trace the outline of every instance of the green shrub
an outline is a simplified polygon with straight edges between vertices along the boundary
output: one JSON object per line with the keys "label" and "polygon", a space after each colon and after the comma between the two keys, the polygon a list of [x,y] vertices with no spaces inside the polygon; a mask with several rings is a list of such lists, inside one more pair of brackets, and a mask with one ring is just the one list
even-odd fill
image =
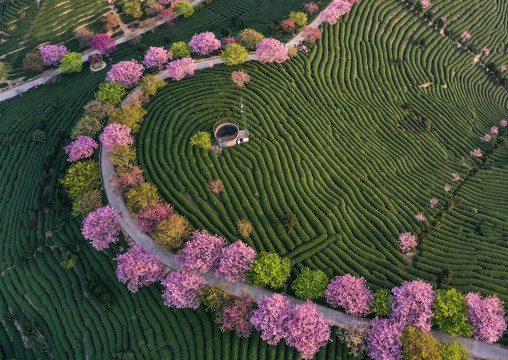
{"label": "green shrub", "polygon": [[319,270],[312,270],[308,267],[304,267],[301,272],[291,285],[291,287],[295,292],[296,296],[302,299],[313,300],[320,297],[324,296],[325,291],[329,283],[329,279],[323,271]]}
{"label": "green shrub", "polygon": [[229,66],[236,65],[244,63],[248,60],[248,53],[247,49],[243,46],[239,44],[230,44],[225,47],[220,56],[223,61],[225,65]]}
{"label": "green shrub", "polygon": [[246,277],[255,285],[277,289],[281,288],[289,277],[291,268],[291,261],[287,258],[281,258],[278,254],[274,253],[261,252],[254,260],[251,265],[251,269],[246,272]]}
{"label": "green shrub", "polygon": [[162,202],[157,192],[157,188],[153,183],[143,182],[136,187],[135,187],[127,191],[125,195],[125,200],[128,206],[133,212],[137,213],[144,207],[148,205],[152,205]]}
{"label": "green shrub", "polygon": [[467,360],[469,357],[469,353],[467,348],[465,345],[461,344],[455,340],[443,344],[439,344],[439,353],[442,360]]}
{"label": "green shrub", "polygon": [[104,82],[99,85],[99,91],[95,94],[95,98],[105,103],[110,104],[114,106],[118,105],[122,100],[122,98],[127,94],[126,88],[122,85],[116,83],[110,82]]}
{"label": "green shrub", "polygon": [[370,306],[370,310],[379,317],[387,317],[391,310],[391,306],[392,296],[391,292],[387,289],[380,289],[374,292],[374,300]]}
{"label": "green shrub", "polygon": [[191,47],[184,42],[176,42],[171,45],[171,46],[169,50],[173,57],[173,59],[178,59],[190,56],[192,51]]}
{"label": "green shrub", "polygon": [[62,58],[62,59],[60,63],[60,69],[62,74],[66,74],[76,72],[80,72],[82,69],[82,63],[83,65],[82,57],[80,53],[72,52],[67,54]]}
{"label": "green shrub", "polygon": [[31,135],[33,141],[37,142],[42,143],[44,142],[46,137],[45,132],[39,129],[37,129],[33,131]]}
{"label": "green shrub", "polygon": [[298,221],[298,220],[295,214],[291,212],[288,212],[284,217],[282,223],[284,227],[291,229],[295,227],[297,225]]}
{"label": "green shrub", "polygon": [[83,115],[73,128],[71,132],[71,138],[75,140],[80,135],[91,137],[95,137],[99,132],[102,128],[102,125],[100,121],[88,115]]}
{"label": "green shrub", "polygon": [[133,103],[128,106],[121,108],[117,108],[110,114],[108,122],[111,123],[117,123],[125,125],[131,128],[132,133],[138,132],[143,119],[147,112],[139,103]]}
{"label": "green shrub", "polygon": [[294,21],[295,25],[298,27],[302,27],[306,25],[307,25],[308,19],[307,14],[306,14],[302,12],[297,12],[291,11],[289,17],[290,19]]}
{"label": "green shrub", "polygon": [[92,190],[99,188],[101,184],[99,169],[99,164],[93,160],[86,160],[88,161],[79,162],[72,164],[68,169],[64,177],[61,181],[68,196],[73,200],[75,200],[81,197],[86,193]]}
{"label": "green shrub", "polygon": [[234,299],[234,296],[223,290],[219,287],[215,285],[205,285],[199,292],[200,303],[205,307],[206,311],[209,311],[218,316],[226,304]]}
{"label": "green shrub", "polygon": [[66,252],[62,255],[62,259],[60,265],[63,269],[67,270],[70,269],[75,266],[75,264],[77,260],[77,256],[73,254],[70,252]]}
{"label": "green shrub", "polygon": [[148,75],[143,76],[139,82],[139,86],[141,87],[143,94],[148,96],[152,96],[156,94],[158,89],[165,86],[167,84],[166,82],[155,75],[150,74]]}
{"label": "green shrub", "polygon": [[210,133],[202,131],[200,131],[192,136],[190,139],[190,144],[196,146],[197,146],[205,150],[208,150],[211,146],[211,137]]}
{"label": "green shrub", "polygon": [[183,0],[179,2],[174,4],[173,7],[172,7],[176,15],[183,15],[184,17],[188,17],[194,14],[194,9],[191,4],[184,0]]}
{"label": "green shrub", "polygon": [[437,297],[433,308],[435,315],[433,321],[438,327],[442,331],[451,336],[471,336],[472,332],[472,327],[467,319],[468,309],[463,296],[459,291],[454,288],[447,290],[439,289],[436,291]]}
{"label": "green shrub", "polygon": [[127,16],[128,15],[129,15],[135,18],[139,18],[143,15],[143,11],[141,9],[141,4],[139,0],[130,0],[124,3],[123,10]]}
{"label": "green shrub", "polygon": [[408,360],[441,360],[438,347],[439,343],[430,332],[423,332],[415,327],[409,326],[403,333],[401,337],[403,344],[402,350],[403,352],[403,359]]}

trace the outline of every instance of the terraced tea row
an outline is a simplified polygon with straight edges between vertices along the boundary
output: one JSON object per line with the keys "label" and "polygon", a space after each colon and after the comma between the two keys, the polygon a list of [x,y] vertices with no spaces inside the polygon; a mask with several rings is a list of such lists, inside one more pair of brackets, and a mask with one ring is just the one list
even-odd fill
{"label": "terraced tea row", "polygon": [[[435,272],[412,266],[400,253],[397,237],[402,232],[418,233],[423,226],[413,216],[423,210],[429,219],[440,210],[430,209],[429,198],[438,197],[442,208],[449,200],[442,187],[450,181],[452,172],[467,173],[461,167],[461,158],[480,145],[479,137],[492,125],[508,115],[504,106],[508,94],[481,70],[473,65],[471,56],[431,28],[398,1],[360,2],[336,27],[325,27],[323,38],[309,54],[281,65],[246,64],[243,68],[249,73],[251,80],[245,89],[234,87],[230,79],[231,68],[218,66],[178,83],[172,83],[153,98],[147,108],[149,112],[137,140],[138,157],[148,179],[156,184],[167,201],[174,205],[176,211],[188,217],[196,227],[208,229],[234,241],[237,235],[235,221],[246,217],[255,228],[247,242],[258,251],[268,250],[291,256],[300,264],[327,271],[329,275],[348,273],[365,276],[373,288],[397,286],[402,280],[420,278],[436,282]],[[240,98],[245,105],[245,115],[251,140],[247,144],[223,151],[222,155],[190,148],[189,138],[199,130],[210,131],[216,121],[226,117],[233,118],[243,127],[240,112]],[[292,231],[283,227],[282,219],[289,211],[297,214],[298,224]],[[208,182],[217,179],[223,180],[225,189],[218,197],[208,190]],[[417,45],[420,36],[428,41],[424,48]],[[427,87],[419,87],[428,82],[434,83]],[[493,291],[486,286],[482,290]]]}

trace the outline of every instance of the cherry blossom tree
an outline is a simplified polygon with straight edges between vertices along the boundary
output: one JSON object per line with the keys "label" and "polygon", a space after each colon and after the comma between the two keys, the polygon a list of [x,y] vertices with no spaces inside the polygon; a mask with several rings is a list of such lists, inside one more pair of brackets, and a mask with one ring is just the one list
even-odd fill
{"label": "cherry blossom tree", "polygon": [[447,184],[447,185],[444,186],[444,190],[445,192],[449,192],[451,190],[451,186]]}
{"label": "cherry blossom tree", "polygon": [[234,37],[229,36],[221,39],[221,47],[224,49],[227,45],[234,44],[238,44],[239,42],[239,40],[238,39]]}
{"label": "cherry blossom tree", "polygon": [[424,216],[423,212],[418,213],[420,214],[415,214],[415,218],[419,221],[423,221],[425,220],[425,216]]}
{"label": "cherry blossom tree", "polygon": [[98,148],[98,145],[91,137],[79,135],[77,139],[67,146],[64,149],[67,155],[69,156],[67,161],[72,162],[76,161],[80,159],[87,158],[93,155],[94,149]]}
{"label": "cherry blossom tree", "polygon": [[158,14],[158,18],[159,20],[170,24],[175,17],[174,11],[172,9],[168,8],[169,9],[164,9],[159,12]]}
{"label": "cherry blossom tree", "polygon": [[358,316],[363,316],[370,313],[370,305],[373,301],[373,297],[369,288],[366,284],[366,280],[362,277],[358,278],[348,274],[342,276],[338,276],[330,282],[325,292],[326,301],[333,307],[341,306],[345,309],[346,313]]}
{"label": "cherry blossom tree", "polygon": [[375,360],[402,360],[402,342],[400,338],[404,329],[403,325],[390,319],[381,319],[377,317],[371,321],[372,328],[367,340],[367,354]]}
{"label": "cherry blossom tree", "polygon": [[83,107],[85,111],[85,115],[89,116],[100,121],[102,121],[106,117],[110,115],[115,109],[113,105],[105,103],[99,100],[92,100]]}
{"label": "cherry blossom tree", "polygon": [[129,189],[137,186],[145,180],[141,169],[137,166],[131,165],[127,167],[120,167],[116,168],[114,176],[111,179],[111,184],[115,187],[115,191],[116,191],[120,194]]}
{"label": "cherry blossom tree", "polygon": [[318,12],[319,11],[319,7],[316,3],[312,2],[304,4],[305,11],[310,15],[312,15]]}
{"label": "cherry blossom tree", "polygon": [[184,271],[180,270],[171,273],[161,282],[165,289],[162,296],[164,300],[164,304],[169,307],[174,306],[177,308],[187,308],[196,309],[200,306],[199,297],[199,291],[206,285],[206,281],[202,277],[191,271]]}
{"label": "cherry blossom tree", "polygon": [[127,285],[128,290],[134,293],[142,286],[147,286],[162,279],[167,271],[165,266],[159,261],[157,257],[151,254],[138,244],[136,245],[124,253],[118,256],[114,259],[118,262],[116,273],[119,281]]}
{"label": "cherry blossom tree", "polygon": [[307,300],[304,304],[296,306],[291,312],[291,316],[287,324],[288,333],[286,339],[287,344],[296,348],[300,353],[301,359],[312,359],[314,355],[318,352],[320,348],[330,341],[330,325],[324,319],[317,309],[317,305]]}
{"label": "cherry blossom tree", "polygon": [[430,331],[431,327],[431,320],[434,315],[432,308],[436,296],[431,284],[426,283],[421,280],[407,281],[400,286],[392,289],[393,296],[392,299],[392,311],[390,316],[393,320],[406,326],[414,326],[423,331]]}
{"label": "cherry blossom tree", "polygon": [[153,232],[157,227],[161,221],[173,215],[173,207],[169,204],[153,204],[143,207],[141,211],[136,214],[136,218],[138,226],[140,226],[142,232]]}
{"label": "cherry blossom tree", "polygon": [[219,264],[216,270],[216,275],[224,278],[230,281],[242,281],[244,278],[245,272],[250,269],[252,262],[256,256],[255,250],[243,242],[242,241],[238,241],[226,247],[221,249]]}
{"label": "cherry blossom tree", "polygon": [[234,330],[239,337],[248,337],[250,334],[253,326],[251,322],[249,321],[255,308],[256,303],[250,297],[241,297],[227,303],[223,308],[220,315],[217,319],[217,321],[221,326],[221,331]]}
{"label": "cherry blossom tree", "polygon": [[245,84],[246,83],[250,81],[250,77],[246,72],[242,70],[237,70],[239,71],[233,71],[231,76],[234,83],[238,86],[243,87]]}
{"label": "cherry blossom tree", "polygon": [[140,64],[134,60],[129,61],[122,61],[114,65],[108,73],[105,80],[108,82],[113,82],[124,86],[127,88],[129,88],[140,79],[143,73],[144,67]]}
{"label": "cherry blossom tree", "polygon": [[487,47],[483,47],[482,52],[483,50],[483,52],[486,56],[489,55],[491,50]]}
{"label": "cherry blossom tree", "polygon": [[100,140],[105,147],[110,151],[117,145],[133,145],[134,140],[131,134],[131,129],[127,126],[115,123],[112,123],[104,128],[103,132],[100,136]]}
{"label": "cherry blossom tree", "polygon": [[176,261],[182,265],[182,269],[189,270],[195,270],[204,273],[216,267],[219,263],[222,248],[224,247],[226,243],[224,239],[217,235],[211,235],[205,230],[196,230],[191,236],[191,241],[187,242],[186,246],[182,249],[181,254],[176,257]]}
{"label": "cherry blossom tree", "polygon": [[507,72],[508,67],[506,65],[502,65],[500,68],[501,73],[505,72],[506,70]]}
{"label": "cherry blossom tree", "polygon": [[503,120],[500,121],[500,126],[504,128],[508,126],[508,121],[503,119]]}
{"label": "cherry blossom tree", "polygon": [[433,208],[436,206],[437,206],[437,205],[439,201],[437,198],[432,198],[428,201],[430,202],[430,207]]}
{"label": "cherry blossom tree", "polygon": [[214,51],[218,50],[221,46],[221,42],[215,37],[214,33],[210,32],[204,32],[193,36],[191,40],[188,44],[192,49],[192,51],[200,55],[206,55]]}
{"label": "cherry blossom tree", "polygon": [[55,66],[59,64],[61,60],[65,55],[69,53],[69,50],[63,45],[44,45],[39,47],[39,52],[44,65],[49,66]]}
{"label": "cherry blossom tree", "polygon": [[503,302],[495,295],[488,296],[482,299],[481,294],[471,292],[466,295],[466,299],[468,308],[468,319],[473,327],[473,336],[476,340],[483,341],[487,343],[495,343],[503,334],[507,330],[507,326]]}
{"label": "cherry blossom tree", "polygon": [[90,47],[94,50],[96,50],[103,54],[108,55],[112,54],[116,49],[116,41],[108,35],[106,34],[95,34],[90,43]]}
{"label": "cherry blossom tree", "polygon": [[329,5],[328,8],[320,13],[320,17],[323,21],[328,23],[328,24],[332,25],[336,24],[339,18],[340,17],[350,11],[351,5],[348,1],[336,0]]}
{"label": "cherry blossom tree", "polygon": [[460,175],[457,173],[452,173],[452,181],[455,182],[460,180]]}
{"label": "cherry blossom tree", "polygon": [[322,36],[322,32],[319,28],[311,26],[308,26],[302,30],[301,34],[303,38],[303,41],[309,42],[313,43]]}
{"label": "cherry blossom tree", "polygon": [[493,126],[492,128],[491,126],[491,133],[494,134],[498,134],[499,130],[497,126]]}
{"label": "cherry blossom tree", "polygon": [[492,137],[491,136],[490,134],[484,134],[486,135],[480,138],[482,142],[490,142]]}
{"label": "cherry blossom tree", "polygon": [[400,244],[402,253],[406,254],[411,251],[411,249],[416,247],[418,245],[417,240],[417,236],[413,235],[409,232],[405,233],[401,233],[399,236],[398,240]]}
{"label": "cherry blossom tree", "polygon": [[262,63],[272,62],[276,62],[281,63],[288,59],[288,51],[285,45],[279,41],[275,39],[271,38],[264,38],[260,43],[256,45],[256,53],[258,60]]}
{"label": "cherry blossom tree", "polygon": [[430,0],[421,0],[422,7],[425,9],[429,7],[430,5],[431,7],[431,3]]}
{"label": "cherry blossom tree", "polygon": [[261,331],[261,339],[265,340],[270,345],[275,345],[283,338],[288,337],[288,330],[287,326],[291,318],[292,312],[291,306],[287,298],[282,295],[274,293],[271,297],[265,296],[258,300],[258,308],[254,311],[250,320],[256,330]]}
{"label": "cherry blossom tree", "polygon": [[296,28],[295,22],[291,19],[286,19],[282,21],[280,25],[283,31],[288,33],[293,32]]}
{"label": "cherry blossom tree", "polygon": [[471,37],[471,35],[468,31],[464,31],[461,35],[462,41],[465,41]]}
{"label": "cherry blossom tree", "polygon": [[109,247],[111,243],[115,243],[119,240],[119,236],[121,228],[119,220],[119,213],[108,205],[89,213],[83,221],[82,233],[85,239],[90,240],[93,247],[100,251]]}
{"label": "cherry blossom tree", "polygon": [[156,67],[160,70],[162,70],[167,62],[173,58],[170,52],[161,47],[150,47],[146,53],[144,57],[143,64],[148,68]]}
{"label": "cherry blossom tree", "polygon": [[167,66],[168,75],[174,80],[179,81],[188,75],[193,75],[196,68],[196,65],[194,61],[191,57],[184,57],[184,58],[170,62]]}
{"label": "cherry blossom tree", "polygon": [[480,148],[476,148],[478,149],[475,149],[470,152],[471,156],[478,157],[478,158],[483,156],[482,150]]}

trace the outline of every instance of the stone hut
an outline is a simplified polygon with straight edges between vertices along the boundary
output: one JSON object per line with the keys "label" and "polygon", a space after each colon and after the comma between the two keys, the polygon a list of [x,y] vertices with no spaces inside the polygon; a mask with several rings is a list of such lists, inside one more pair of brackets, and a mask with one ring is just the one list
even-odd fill
{"label": "stone hut", "polygon": [[240,130],[238,126],[232,122],[222,121],[218,121],[214,126],[213,132],[217,143],[220,147],[230,147],[244,143],[249,141],[249,134],[247,130]]}

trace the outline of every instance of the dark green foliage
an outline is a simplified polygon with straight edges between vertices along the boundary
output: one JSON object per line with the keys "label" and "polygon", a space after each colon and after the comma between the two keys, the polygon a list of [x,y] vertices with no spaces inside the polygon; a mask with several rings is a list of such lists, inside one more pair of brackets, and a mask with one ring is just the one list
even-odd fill
{"label": "dark green foliage", "polygon": [[75,266],[77,260],[77,256],[75,255],[70,252],[65,252],[62,256],[62,261],[61,259],[60,265],[63,269],[68,270]]}
{"label": "dark green foliage", "polygon": [[91,295],[101,306],[105,310],[111,309],[111,304],[112,302],[110,293],[104,285],[95,277],[93,275],[87,274],[84,278],[83,284],[89,295]]}
{"label": "dark green foliage", "polygon": [[379,317],[387,317],[391,310],[391,303],[392,295],[390,290],[386,289],[379,289],[374,292],[374,300],[370,306],[370,311]]}
{"label": "dark green foliage", "polygon": [[284,227],[291,229],[295,227],[297,225],[298,221],[298,220],[295,214],[291,212],[288,212],[284,217],[282,223]]}
{"label": "dark green foliage", "polygon": [[295,295],[300,298],[303,299],[313,300],[320,297],[324,296],[324,293],[329,283],[329,279],[323,271],[319,270],[312,270],[308,267],[304,267],[301,272],[296,279],[292,282],[291,288],[295,291]]}
{"label": "dark green foliage", "polygon": [[226,292],[219,287],[210,285],[205,285],[199,293],[200,303],[204,306],[207,311],[211,312],[217,316],[222,310],[225,304],[233,300],[234,296]]}

